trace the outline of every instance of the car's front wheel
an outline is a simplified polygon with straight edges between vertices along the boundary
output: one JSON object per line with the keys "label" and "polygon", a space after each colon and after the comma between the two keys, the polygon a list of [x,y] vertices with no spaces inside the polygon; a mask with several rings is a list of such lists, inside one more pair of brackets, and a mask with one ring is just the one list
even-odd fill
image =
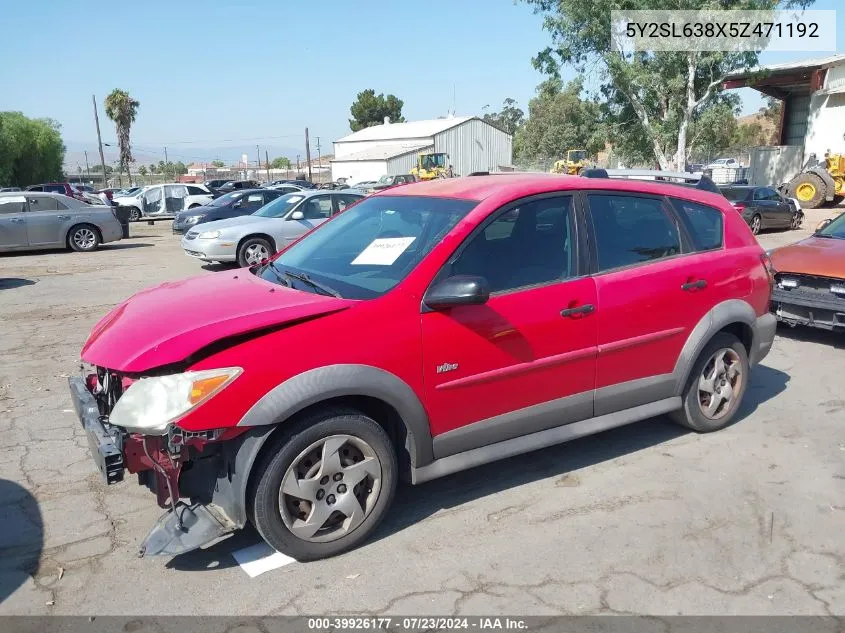
{"label": "car's front wheel", "polygon": [[280,437],[257,466],[253,477],[252,522],[266,542],[277,550],[300,561],[321,559],[349,550],[363,541],[381,521],[393,499],[398,476],[397,456],[385,430],[373,420],[357,411],[346,409],[324,409],[301,419],[288,432]]}
{"label": "car's front wheel", "polygon": [[748,384],[750,368],[746,349],[740,340],[733,335],[725,332],[720,332],[703,349],[696,362],[682,394],[683,408],[672,414],[673,420],[697,432],[712,432],[728,426],[735,418]]}
{"label": "car's front wheel", "polygon": [[245,240],[240,246],[238,250],[237,257],[238,264],[242,267],[254,266],[269,258],[274,252],[269,242],[265,239],[256,237]]}

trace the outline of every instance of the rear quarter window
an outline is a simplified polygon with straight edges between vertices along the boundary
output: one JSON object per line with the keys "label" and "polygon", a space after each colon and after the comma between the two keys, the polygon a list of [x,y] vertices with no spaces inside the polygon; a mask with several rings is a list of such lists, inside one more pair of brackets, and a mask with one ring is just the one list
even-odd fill
{"label": "rear quarter window", "polygon": [[678,211],[690,234],[696,251],[707,251],[721,248],[723,244],[723,215],[721,211],[709,206],[684,200],[672,198],[672,203]]}

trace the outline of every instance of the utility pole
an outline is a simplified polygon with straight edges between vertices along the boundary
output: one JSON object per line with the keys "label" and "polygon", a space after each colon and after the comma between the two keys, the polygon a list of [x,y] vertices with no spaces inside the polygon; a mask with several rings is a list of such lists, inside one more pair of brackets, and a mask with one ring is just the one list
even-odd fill
{"label": "utility pole", "polygon": [[316,146],[318,157],[318,171],[319,169],[321,174],[322,173],[321,152],[320,142],[320,138],[321,137],[317,136]]}
{"label": "utility pole", "polygon": [[165,181],[168,168],[169,162],[167,154],[167,150],[166,146],[164,147],[165,161],[164,171],[165,175]]}
{"label": "utility pole", "polygon": [[265,148],[265,166],[266,166],[268,182],[271,180],[270,167],[268,151]]}
{"label": "utility pole", "polygon": [[297,166],[297,172],[301,171],[300,170],[300,154],[297,154],[296,162]]}
{"label": "utility pole", "polygon": [[306,158],[308,170],[308,178],[309,182],[313,182],[312,175],[311,159],[309,137],[309,132],[306,126],[305,130]]}
{"label": "utility pole", "polygon": [[90,172],[87,151],[84,151],[86,166],[86,173],[89,180],[90,180]]}
{"label": "utility pole", "polygon": [[98,116],[97,105],[95,95],[92,95],[92,99],[95,117],[95,122],[97,133],[102,172],[103,176],[103,187],[107,187],[106,174],[106,167],[105,163]]}
{"label": "utility pole", "polygon": [[256,181],[259,177],[260,171],[260,150],[259,145],[256,145],[257,160],[256,175],[255,173]]}

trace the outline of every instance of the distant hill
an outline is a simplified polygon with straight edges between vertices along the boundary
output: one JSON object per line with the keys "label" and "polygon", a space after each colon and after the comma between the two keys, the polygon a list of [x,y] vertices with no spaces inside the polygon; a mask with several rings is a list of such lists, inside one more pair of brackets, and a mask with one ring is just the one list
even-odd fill
{"label": "distant hill", "polygon": [[761,113],[754,113],[737,118],[737,125],[748,125],[756,123],[761,127],[767,138],[771,139],[771,142],[775,142],[778,129],[777,122],[767,118]]}

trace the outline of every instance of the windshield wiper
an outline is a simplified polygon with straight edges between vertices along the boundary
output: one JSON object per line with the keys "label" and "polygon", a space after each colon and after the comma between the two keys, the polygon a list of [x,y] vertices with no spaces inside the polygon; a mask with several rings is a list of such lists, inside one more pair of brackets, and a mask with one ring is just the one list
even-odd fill
{"label": "windshield wiper", "polygon": [[287,287],[290,287],[290,282],[284,278],[282,274],[278,270],[272,261],[268,262],[264,269],[265,270],[269,269],[277,279],[280,284]]}
{"label": "windshield wiper", "polygon": [[342,298],[341,294],[334,289],[326,285],[316,281],[304,273],[291,272],[285,269],[284,274],[289,277],[303,282],[309,285],[315,289],[320,290],[333,297]]}

